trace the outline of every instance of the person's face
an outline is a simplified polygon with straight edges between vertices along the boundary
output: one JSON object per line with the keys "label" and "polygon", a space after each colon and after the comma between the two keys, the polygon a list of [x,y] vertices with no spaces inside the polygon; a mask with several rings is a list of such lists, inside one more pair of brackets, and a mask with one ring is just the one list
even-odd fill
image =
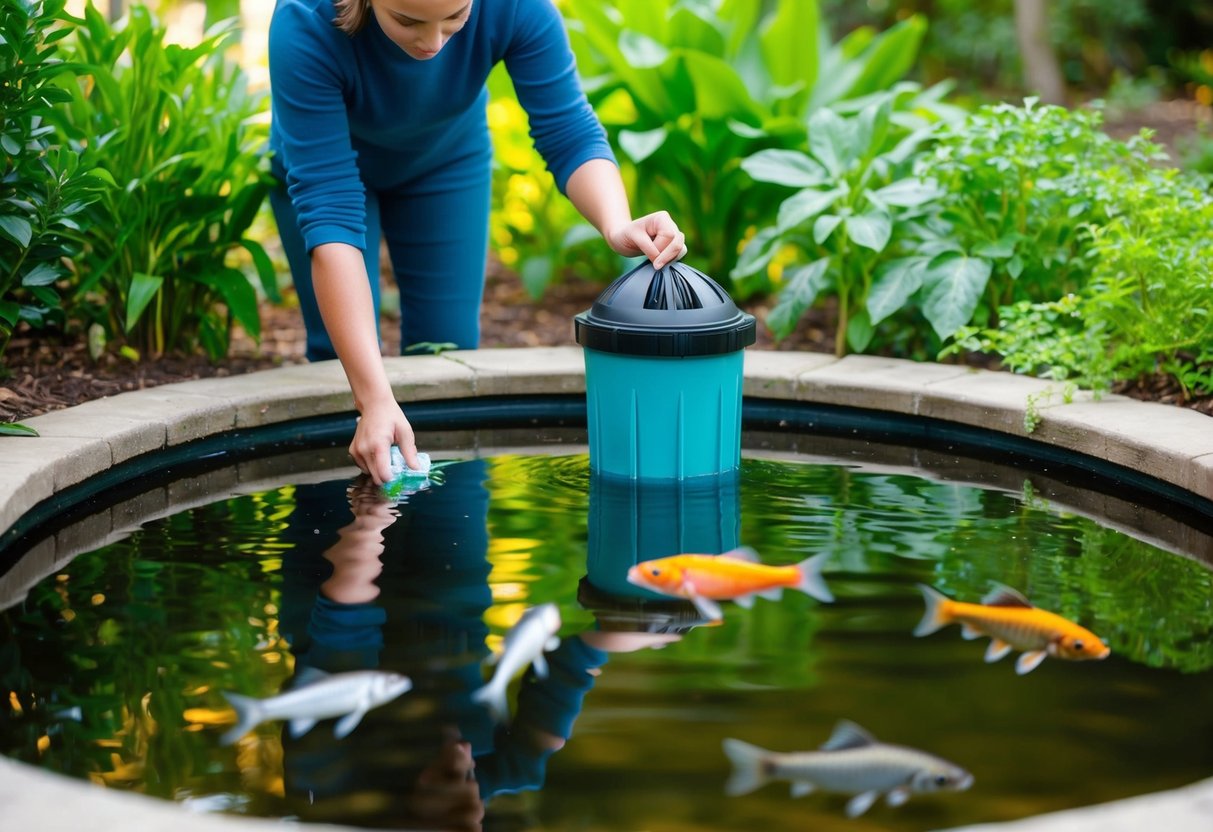
{"label": "person's face", "polygon": [[371,7],[381,28],[389,38],[411,57],[417,60],[428,60],[436,56],[450,38],[466,24],[471,11],[473,0],[371,0]]}

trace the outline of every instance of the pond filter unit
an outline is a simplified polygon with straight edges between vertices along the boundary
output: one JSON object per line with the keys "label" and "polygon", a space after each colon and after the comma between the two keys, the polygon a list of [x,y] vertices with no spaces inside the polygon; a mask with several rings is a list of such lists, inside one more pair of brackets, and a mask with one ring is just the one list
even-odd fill
{"label": "pond filter unit", "polygon": [[723,288],[705,274],[679,261],[656,271],[647,260],[613,282],[597,299],[591,309],[574,317],[576,341],[583,346],[586,371],[588,437],[592,472],[635,479],[677,480],[725,473],[739,468],[744,347],[755,342],[755,317],[740,311]]}

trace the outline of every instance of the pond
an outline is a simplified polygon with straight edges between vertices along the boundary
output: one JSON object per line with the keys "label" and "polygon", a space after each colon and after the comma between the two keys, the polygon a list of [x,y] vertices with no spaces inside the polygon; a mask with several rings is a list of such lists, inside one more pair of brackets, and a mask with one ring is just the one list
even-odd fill
{"label": "pond", "polygon": [[[745,452],[740,474],[695,490],[641,489],[591,477],[586,454],[556,447],[555,453],[448,454],[442,480],[393,504],[345,468],[316,472],[150,520],[126,537],[77,556],[0,616],[0,751],[18,760],[100,784],[176,801],[196,810],[395,828],[640,830],[867,829],[919,830],[1017,818],[1189,784],[1213,773],[1213,573],[1208,565],[1053,503],[1020,474],[1017,488],[982,483],[992,466],[957,459],[948,477],[876,462],[839,445],[813,458]],[[781,752],[821,747],[841,719],[858,723],[880,740],[930,752],[972,772],[966,791],[916,794],[902,807],[879,802],[854,820],[846,818],[847,795],[820,792],[794,798],[783,780],[737,796],[724,793],[732,770],[721,744],[729,737]],[[832,604],[790,590],[747,608],[725,602],[721,621],[708,621],[689,603],[644,593],[623,578],[639,547],[716,551],[750,545],[767,564],[793,564],[821,552]],[[977,602],[997,583],[1017,588],[1035,604],[1095,631],[1112,649],[1103,662],[1051,659],[1019,676],[1012,657],[984,662],[986,640],[965,640],[955,625],[919,638],[912,633],[925,612],[921,583],[960,601]],[[297,737],[275,718],[222,743],[235,718],[225,692],[263,698],[287,691],[298,676],[365,669],[404,673],[412,689],[374,708],[341,740],[329,718]],[[471,695],[493,672],[483,663],[526,609],[552,602],[562,621],[549,677],[515,679],[509,689],[510,720],[499,724]]]}

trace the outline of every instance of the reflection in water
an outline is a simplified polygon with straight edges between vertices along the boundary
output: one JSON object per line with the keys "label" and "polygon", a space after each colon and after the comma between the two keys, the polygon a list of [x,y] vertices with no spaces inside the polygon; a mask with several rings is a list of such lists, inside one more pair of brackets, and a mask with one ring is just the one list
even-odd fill
{"label": "reflection in water", "polygon": [[530,666],[539,678],[545,678],[550,674],[544,654],[555,650],[561,642],[557,634],[562,626],[558,606],[550,602],[526,610],[505,635],[502,653],[493,657],[489,662],[496,665],[491,680],[473,694],[473,700],[486,706],[497,721],[505,721],[510,716],[506,688],[518,672]]}
{"label": "reflection in water", "polygon": [[[393,506],[359,481],[288,485],[183,511],[73,560],[0,615],[0,751],[48,769],[210,810],[401,828],[712,829],[918,830],[1013,818],[1178,786],[1213,774],[1213,744],[1199,741],[1213,730],[1213,570],[1023,495],[844,465],[746,460],[738,477],[659,496],[628,484],[613,490],[590,478],[585,457],[504,457],[449,465],[446,481]],[[812,749],[844,715],[888,738],[964,763],[977,782],[963,794],[917,799],[893,811],[880,802],[855,821],[845,818],[846,798],[825,794],[799,802],[770,787],[733,799],[722,793],[732,769],[720,746],[726,736],[771,749]],[[974,660],[974,645],[952,638],[914,639],[911,632],[922,615],[921,582],[963,600],[980,598],[994,581],[1020,587],[1036,603],[1107,638],[1113,655],[1099,663],[1050,662],[1008,687],[1006,671]],[[835,603],[823,605],[797,592],[709,621],[692,604],[629,584],[625,573],[642,560],[735,548],[742,540],[778,568],[824,552]],[[291,690],[314,671],[389,672],[410,677],[415,689],[366,713],[358,729],[339,741],[328,723],[295,738],[275,721],[260,725],[226,748],[218,740],[233,724],[222,690],[269,698]],[[471,695],[488,681],[484,661],[524,609],[556,603],[563,625],[546,680],[529,670],[508,686],[511,720],[501,725]]]}
{"label": "reflection in water", "polygon": [[[340,820],[356,815],[361,822],[407,828],[479,829],[485,802],[497,795],[541,788],[548,758],[565,745],[583,701],[608,653],[638,647],[618,634],[589,631],[561,641],[556,635],[562,623],[556,603],[529,608],[505,636],[504,649],[491,680],[482,686],[481,667],[486,660],[484,617],[490,603],[485,462],[478,460],[447,467],[441,487],[398,504],[361,476],[345,494],[355,519],[337,531],[337,541],[322,554],[333,570],[319,585],[303,637],[293,640],[296,665],[334,670],[385,665],[416,680],[413,693],[376,723],[374,736],[345,748],[320,739],[284,744],[287,792],[307,800],[294,808],[302,818]],[[306,531],[336,498],[335,482],[297,492],[298,513],[291,523]],[[513,719],[508,719],[507,687],[524,667]]]}
{"label": "reflection in water", "polygon": [[998,585],[983,597],[981,605],[953,601],[929,586],[919,584],[926,604],[924,616],[914,631],[915,636],[928,635],[952,623],[961,623],[963,637],[968,640],[988,635],[991,639],[984,658],[987,663],[998,661],[1014,649],[1023,651],[1016,663],[1016,671],[1020,676],[1034,669],[1048,656],[1077,661],[1106,659],[1110,652],[1108,646],[1092,632],[1058,615],[1033,607],[1023,595],[1010,587]]}

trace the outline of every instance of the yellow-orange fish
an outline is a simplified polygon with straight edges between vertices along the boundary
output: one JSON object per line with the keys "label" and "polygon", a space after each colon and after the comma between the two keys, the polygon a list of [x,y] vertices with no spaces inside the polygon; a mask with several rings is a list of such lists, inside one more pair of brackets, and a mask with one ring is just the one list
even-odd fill
{"label": "yellow-orange fish", "polygon": [[929,586],[919,584],[927,606],[924,616],[914,631],[915,636],[925,636],[953,623],[962,625],[962,636],[968,640],[988,636],[991,640],[985,655],[985,662],[996,662],[1014,649],[1022,652],[1016,663],[1016,672],[1021,675],[1031,671],[1049,656],[1072,660],[1101,660],[1109,655],[1110,649],[1098,636],[1081,626],[1058,615],[1035,607],[1019,592],[1003,585],[997,585],[977,604],[954,601]]}
{"label": "yellow-orange fish", "polygon": [[821,567],[827,553],[820,553],[794,565],[776,566],[762,564],[752,548],[741,547],[719,555],[683,554],[642,562],[632,567],[626,576],[629,582],[658,593],[691,600],[705,617],[716,620],[721,619],[721,610],[714,600],[732,600],[748,608],[756,595],[778,601],[784,588],[795,589],[824,602],[831,602],[833,598],[821,575]]}

